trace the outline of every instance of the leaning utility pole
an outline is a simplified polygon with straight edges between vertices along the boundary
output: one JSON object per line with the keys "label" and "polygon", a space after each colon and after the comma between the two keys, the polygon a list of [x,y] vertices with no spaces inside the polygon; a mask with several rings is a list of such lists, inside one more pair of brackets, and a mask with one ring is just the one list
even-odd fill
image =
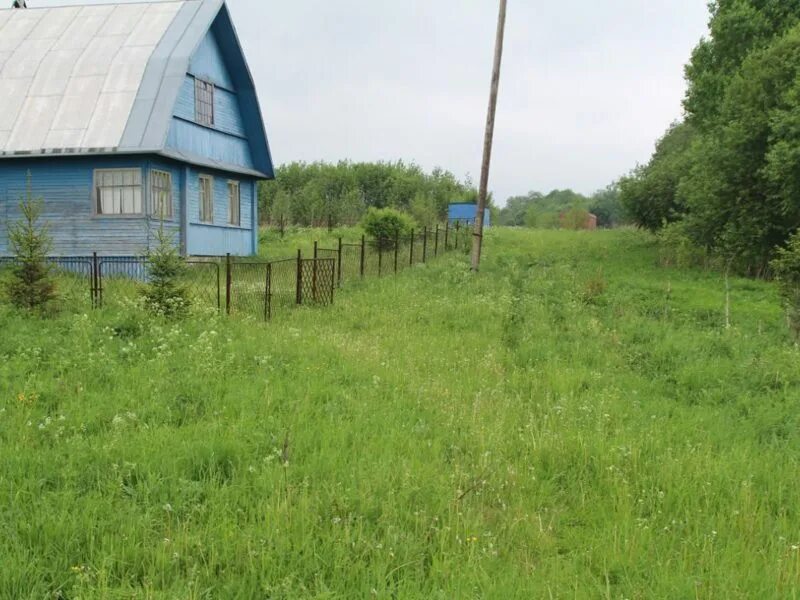
{"label": "leaning utility pole", "polygon": [[487,117],[483,157],[477,209],[473,236],[472,255],[472,271],[478,271],[480,264],[482,245],[484,217],[487,202],[489,173],[491,160],[495,120],[503,49],[506,14],[507,0],[500,0],[500,10],[498,20],[496,44],[490,94],[489,108]]}

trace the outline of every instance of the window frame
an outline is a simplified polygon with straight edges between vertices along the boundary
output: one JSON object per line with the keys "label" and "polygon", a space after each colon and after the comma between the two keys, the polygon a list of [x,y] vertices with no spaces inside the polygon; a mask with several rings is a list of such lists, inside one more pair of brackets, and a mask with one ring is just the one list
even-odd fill
{"label": "window frame", "polygon": [[215,114],[215,103],[216,87],[213,82],[195,76],[195,122],[202,126],[214,128],[216,123]]}
{"label": "window frame", "polygon": [[[198,175],[198,205],[199,209],[198,213],[199,223],[206,225],[213,225],[214,223],[215,202],[214,179],[212,175],[202,173]],[[208,190],[210,198],[209,202],[210,214],[206,215],[204,197],[204,181],[208,181]],[[208,220],[204,220],[204,216],[208,217]]]}
{"label": "window frame", "polygon": [[[228,226],[241,227],[241,181],[231,179],[227,181],[228,195]],[[234,222],[233,205],[233,198],[232,191],[235,187],[236,193],[236,219]]]}
{"label": "window frame", "polygon": [[[146,210],[145,183],[143,169],[140,167],[119,167],[115,168],[93,168],[92,194],[91,195],[93,216],[99,218],[141,218],[145,216]],[[103,185],[102,187],[119,188],[124,189],[129,188],[135,191],[138,187],[139,193],[139,212],[121,212],[117,213],[103,212],[100,205],[101,199],[101,187],[99,179],[101,175],[117,173],[122,173],[124,178],[125,172],[134,173],[134,179],[138,176],[139,183],[127,184],[116,185],[112,183],[110,186]],[[120,207],[123,207],[123,199],[120,197]]]}
{"label": "window frame", "polygon": [[[159,169],[151,169],[149,174],[150,178],[149,186],[150,192],[150,215],[164,221],[174,221],[174,199],[172,175],[170,171]],[[166,214],[161,214],[156,204],[157,194],[165,191],[168,195],[168,202],[167,204],[168,210]],[[160,177],[166,177],[167,187],[157,187],[157,183]]]}

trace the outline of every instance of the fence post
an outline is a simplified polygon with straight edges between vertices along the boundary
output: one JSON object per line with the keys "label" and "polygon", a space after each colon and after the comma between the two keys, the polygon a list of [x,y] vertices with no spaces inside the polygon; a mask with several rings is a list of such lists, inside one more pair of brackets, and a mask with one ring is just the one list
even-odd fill
{"label": "fence post", "polygon": [[337,287],[341,287],[342,271],[341,273],[342,263],[342,256],[343,246],[342,237],[339,237],[338,240],[337,268]]}
{"label": "fence post", "polygon": [[427,225],[425,228],[424,226],[423,239],[423,263],[426,263],[427,259],[427,248],[428,234],[428,230]]}
{"label": "fence post", "polygon": [[265,321],[271,320],[271,271],[272,263],[267,263],[266,275],[265,294],[265,310],[264,315]]}
{"label": "fence post", "polygon": [[312,281],[312,297],[315,303],[318,302],[317,277],[318,253],[318,242],[315,240],[314,245],[313,253],[314,252],[313,258]]}
{"label": "fence post", "polygon": [[396,230],[395,237],[394,260],[394,272],[397,273],[398,269],[398,263],[399,245],[400,237],[399,230]]}
{"label": "fence post", "polygon": [[366,244],[366,240],[364,235],[362,235],[361,242],[360,270],[360,276],[363,278],[365,274],[365,258]]}
{"label": "fence post", "polygon": [[439,231],[440,227],[438,223],[436,226],[435,234],[434,249],[434,257],[438,257],[439,241]]}
{"label": "fence post", "polygon": [[99,264],[97,254],[97,252],[93,252],[92,271],[90,282],[90,291],[92,304],[93,308],[98,308],[100,304],[100,283]]}
{"label": "fence post", "polygon": [[226,314],[230,315],[231,309],[231,298],[232,276],[232,271],[231,254],[227,252],[226,257]]}
{"label": "fence post", "polygon": [[460,221],[457,221],[456,224],[455,244],[455,248],[457,251],[458,247],[459,236],[460,226]]}
{"label": "fence post", "polygon": [[450,222],[448,218],[448,220],[446,223],[445,232],[445,251],[446,253],[449,249],[449,226]]}
{"label": "fence post", "polygon": [[297,254],[296,286],[296,304],[301,306],[302,302],[302,256],[300,248],[298,249]]}
{"label": "fence post", "polygon": [[409,265],[413,267],[414,253],[414,229],[411,230],[410,239],[410,252]]}

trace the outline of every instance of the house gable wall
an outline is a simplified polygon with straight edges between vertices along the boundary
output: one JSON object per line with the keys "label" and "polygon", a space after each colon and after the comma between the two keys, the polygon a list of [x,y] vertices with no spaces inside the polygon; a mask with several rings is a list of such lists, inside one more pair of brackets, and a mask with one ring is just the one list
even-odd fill
{"label": "house gable wall", "polygon": [[[176,103],[166,145],[167,149],[176,151],[188,156],[201,157],[222,165],[228,165],[252,169],[256,168],[252,157],[250,141],[247,136],[245,122],[241,108],[239,92],[229,71],[213,28],[207,34],[193,55]],[[213,127],[196,123],[195,78],[214,83],[214,111],[215,121]]]}

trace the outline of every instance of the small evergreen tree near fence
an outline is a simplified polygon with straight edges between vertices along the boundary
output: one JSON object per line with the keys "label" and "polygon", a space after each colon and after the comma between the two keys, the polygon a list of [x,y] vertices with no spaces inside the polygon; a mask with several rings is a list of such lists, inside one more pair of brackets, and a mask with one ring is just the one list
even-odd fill
{"label": "small evergreen tree near fence", "polygon": [[149,273],[149,280],[143,291],[145,305],[151,313],[173,319],[182,318],[187,314],[191,305],[188,288],[181,282],[187,271],[187,267],[174,242],[174,236],[165,230],[162,223],[156,234],[157,244],[156,248],[148,253]]}
{"label": "small evergreen tree near fence", "polygon": [[32,311],[36,310],[40,311],[45,310],[56,297],[56,287],[47,257],[52,248],[52,241],[46,225],[40,223],[43,206],[43,200],[33,197],[29,173],[26,194],[19,204],[21,218],[8,226],[8,237],[11,250],[17,258],[12,267],[10,279],[6,282],[6,292],[12,304],[20,308]]}

